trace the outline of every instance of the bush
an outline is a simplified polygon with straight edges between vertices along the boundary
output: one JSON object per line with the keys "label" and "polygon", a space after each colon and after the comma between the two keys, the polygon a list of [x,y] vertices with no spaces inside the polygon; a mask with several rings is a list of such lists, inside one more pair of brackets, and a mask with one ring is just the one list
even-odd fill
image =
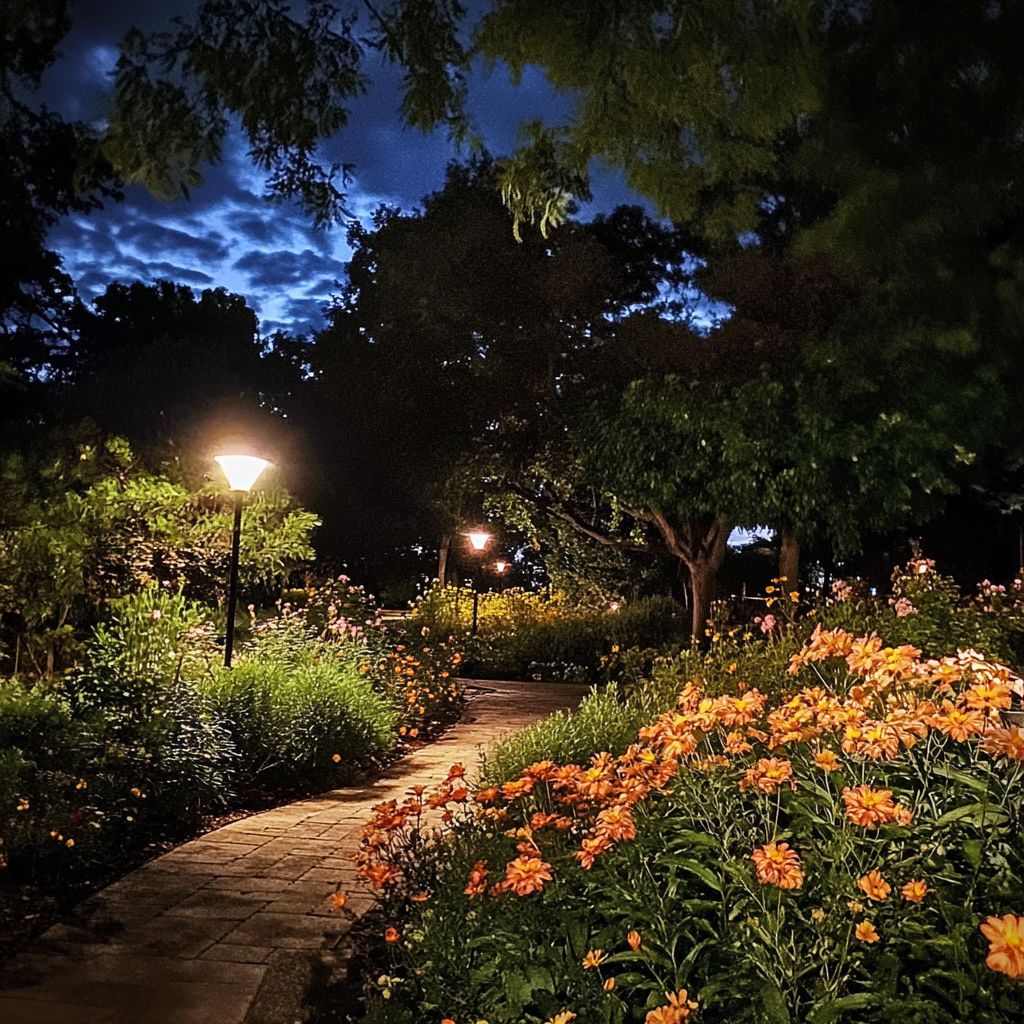
{"label": "bush", "polygon": [[689,640],[689,619],[685,610],[670,598],[648,598],[615,609],[578,606],[559,594],[532,594],[517,590],[478,595],[478,634],[471,637],[473,594],[469,589],[450,588],[430,590],[409,620],[411,628],[426,627],[432,635],[455,636],[466,652],[466,674],[482,678],[528,678],[547,681],[596,682],[604,656],[609,655],[614,647],[657,647]]}
{"label": "bush", "polygon": [[470,797],[458,765],[428,803],[456,816],[448,841],[434,847],[423,840],[420,796],[377,810],[362,852],[360,873],[379,887],[397,931],[370,1020],[390,1023],[440,1018],[540,1024],[569,1011],[587,1022],[683,1021],[697,1002],[704,1022],[958,1022],[966,1019],[1002,1024],[1018,1020],[1024,961],[1024,731],[1000,726],[1000,715],[1024,680],[971,652],[929,663],[913,648],[884,648],[880,640],[817,629],[786,673],[788,699],[772,701],[754,689],[712,699],[693,685],[619,757],[603,753],[581,768],[542,758],[519,778]]}
{"label": "bush", "polygon": [[213,679],[202,682],[202,690],[225,725],[240,756],[236,772],[237,787],[311,784],[338,779],[338,761],[348,766],[365,763],[394,746],[398,715],[395,706],[374,690],[366,676],[344,661],[258,657],[216,672]]}

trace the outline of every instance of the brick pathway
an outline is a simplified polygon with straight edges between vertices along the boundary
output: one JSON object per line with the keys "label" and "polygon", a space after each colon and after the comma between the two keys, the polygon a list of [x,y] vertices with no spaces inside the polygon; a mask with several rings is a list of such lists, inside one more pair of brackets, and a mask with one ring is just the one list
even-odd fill
{"label": "brick pathway", "polygon": [[472,697],[461,722],[438,741],[403,759],[365,788],[331,792],[235,822],[188,843],[138,869],[82,904],[73,915],[75,924],[57,924],[12,962],[9,975],[16,987],[0,991],[1,1024],[302,1024],[304,996],[312,983],[338,969],[336,952],[353,919],[330,910],[327,898],[338,885],[352,894],[348,906],[358,916],[373,904],[370,895],[356,880],[352,857],[360,829],[374,803],[404,795],[410,785],[440,782],[452,762],[463,761],[472,772],[482,749],[501,736],[563,708],[575,707],[587,688],[558,684],[485,682],[486,690]]}

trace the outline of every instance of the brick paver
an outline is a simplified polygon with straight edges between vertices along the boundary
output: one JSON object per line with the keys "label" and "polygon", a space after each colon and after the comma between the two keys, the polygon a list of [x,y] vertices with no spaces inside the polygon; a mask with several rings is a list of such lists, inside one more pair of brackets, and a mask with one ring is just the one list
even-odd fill
{"label": "brick paver", "polygon": [[[314,975],[331,970],[333,953],[354,919],[372,905],[372,896],[356,879],[353,856],[360,829],[376,802],[402,797],[411,785],[441,782],[451,764],[460,760],[472,769],[483,750],[501,736],[579,702],[587,688],[560,684],[485,682],[474,694],[460,723],[439,740],[407,757],[361,788],[338,790],[239,820],[188,843],[143,866],[83,903],[73,915],[74,924],[56,924],[12,963],[9,975],[16,987],[0,992],[1,1024],[303,1024],[303,996]],[[350,893],[347,916],[330,911],[328,897],[339,886]]]}

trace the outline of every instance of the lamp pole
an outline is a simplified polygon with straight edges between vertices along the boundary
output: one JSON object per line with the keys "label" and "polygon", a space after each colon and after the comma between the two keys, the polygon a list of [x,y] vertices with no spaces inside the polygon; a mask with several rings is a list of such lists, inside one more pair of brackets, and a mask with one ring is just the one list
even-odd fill
{"label": "lamp pole", "polygon": [[237,603],[237,596],[242,508],[244,491],[239,490],[233,491],[234,499],[234,514],[229,579],[229,593],[228,600],[224,666],[230,668],[232,663],[234,626]]}
{"label": "lamp pole", "polygon": [[234,512],[229,574],[229,590],[227,612],[224,666],[230,668],[232,664],[233,639],[238,587],[240,540],[243,502],[245,494],[249,492],[258,477],[270,463],[260,458],[242,455],[223,455],[215,458],[222,468],[234,497]]}
{"label": "lamp pole", "polygon": [[[474,554],[481,555],[486,548],[491,538],[489,534],[483,531],[473,531],[468,534]],[[474,570],[473,585],[473,610],[471,634],[476,636],[478,627],[478,584],[479,560]]]}

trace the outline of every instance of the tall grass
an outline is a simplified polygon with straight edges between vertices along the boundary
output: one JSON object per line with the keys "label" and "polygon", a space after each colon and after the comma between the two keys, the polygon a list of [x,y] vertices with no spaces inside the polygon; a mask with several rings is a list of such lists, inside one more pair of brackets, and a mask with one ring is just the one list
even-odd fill
{"label": "tall grass", "polygon": [[243,662],[204,681],[201,686],[217,715],[225,722],[239,755],[234,784],[241,788],[256,785],[269,786],[311,783],[337,778],[339,761],[344,765],[362,763],[394,746],[398,714],[394,705],[376,691],[355,666],[340,661],[300,662],[283,659],[260,659]]}

